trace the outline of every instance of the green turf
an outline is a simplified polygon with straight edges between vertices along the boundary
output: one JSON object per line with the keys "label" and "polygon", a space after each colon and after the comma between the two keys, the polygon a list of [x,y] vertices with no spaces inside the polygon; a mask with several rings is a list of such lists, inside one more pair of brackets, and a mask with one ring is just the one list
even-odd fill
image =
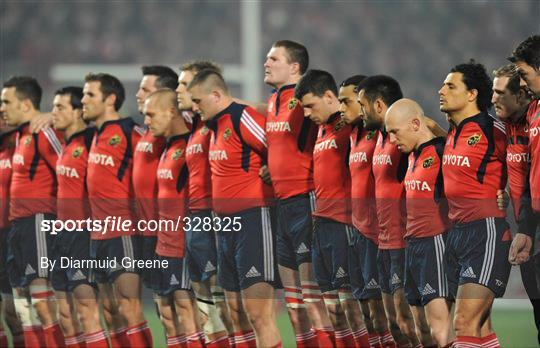
{"label": "green turf", "polygon": [[[531,311],[517,310],[499,310],[493,311],[493,325],[503,347],[518,348],[533,347],[537,347],[535,334],[536,330],[534,325],[533,316]],[[295,347],[294,335],[286,313],[282,311],[278,318],[278,326],[282,335],[283,347],[287,348],[291,347]],[[147,309],[146,315],[153,333],[155,347],[165,347],[165,341],[162,327],[155,313],[152,309]]]}

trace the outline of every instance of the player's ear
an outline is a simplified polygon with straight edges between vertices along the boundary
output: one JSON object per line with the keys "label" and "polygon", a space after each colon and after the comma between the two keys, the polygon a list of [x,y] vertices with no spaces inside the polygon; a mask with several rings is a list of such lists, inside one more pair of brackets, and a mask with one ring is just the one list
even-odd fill
{"label": "player's ear", "polygon": [[478,95],[478,90],[476,89],[472,89],[468,91],[469,95],[468,101],[471,102],[475,101],[477,99]]}
{"label": "player's ear", "polygon": [[332,100],[336,97],[335,96],[332,91],[328,90],[326,90],[323,95],[323,98],[327,104],[331,104]]}
{"label": "player's ear", "polygon": [[30,99],[26,98],[28,99],[24,99],[18,104],[21,106],[19,106],[21,110],[23,113],[27,113],[31,110],[33,109],[33,105]]}
{"label": "player's ear", "polygon": [[113,93],[112,93],[105,98],[105,102],[107,106],[110,106],[114,108],[114,107],[116,100],[116,95]]}
{"label": "player's ear", "polygon": [[290,65],[290,71],[291,75],[297,75],[295,74],[301,75],[300,70],[300,64],[296,62]]}
{"label": "player's ear", "polygon": [[420,128],[420,123],[421,123],[419,118],[415,117],[417,118],[413,118],[412,121],[413,130],[416,131],[418,131]]}

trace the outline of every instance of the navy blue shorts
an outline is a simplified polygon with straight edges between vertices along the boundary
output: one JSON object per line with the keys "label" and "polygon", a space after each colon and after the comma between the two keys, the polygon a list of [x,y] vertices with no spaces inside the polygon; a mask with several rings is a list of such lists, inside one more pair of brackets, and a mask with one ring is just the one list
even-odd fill
{"label": "navy blue shorts", "polygon": [[12,290],[9,279],[7,269],[7,251],[8,253],[7,239],[10,228],[9,227],[5,228],[0,228],[0,293],[12,295]]}
{"label": "navy blue shorts", "polygon": [[124,273],[135,273],[140,274],[140,270],[132,267],[123,267],[126,265],[121,260],[127,257],[128,261],[127,265],[131,266],[132,260],[137,260],[141,259],[141,236],[135,235],[133,236],[122,236],[109,239],[99,240],[91,240],[90,258],[98,262],[98,266],[92,270],[93,278],[97,283],[112,283],[120,275]]}
{"label": "navy blue shorts", "polygon": [[435,298],[449,298],[448,285],[444,262],[445,256],[447,233],[443,233],[435,236],[422,238],[411,238],[407,240],[408,244],[406,248],[405,257],[406,262],[405,267],[405,293],[408,303],[416,306],[425,305]]}
{"label": "navy blue shorts", "polygon": [[48,267],[41,267],[41,261],[52,260],[53,256],[51,252],[55,236],[40,228],[43,220],[54,220],[55,216],[51,214],[37,214],[32,216],[14,220],[10,229],[7,242],[8,246],[7,265],[8,274],[12,287],[26,287],[36,278],[49,278],[50,274]]}
{"label": "navy blue shorts", "polygon": [[405,271],[404,273],[405,259],[405,248],[401,249],[379,249],[377,257],[378,268],[381,291],[386,294],[394,294],[399,289],[403,288],[404,284],[404,279]]}
{"label": "navy blue shorts", "polygon": [[312,249],[313,268],[314,274],[322,293],[346,287],[350,287],[349,266],[348,258],[350,238],[355,233],[352,226],[325,218],[315,217],[314,222],[313,251]]}
{"label": "navy blue shorts", "polygon": [[277,246],[278,264],[297,271],[300,264],[312,262],[311,255],[313,228],[312,212],[314,208],[315,200],[315,195],[313,191],[308,193],[295,196],[285,199],[279,200],[277,204]]}
{"label": "navy blue shorts", "polygon": [[446,258],[447,272],[450,293],[454,298],[457,293],[458,286],[468,283],[474,283],[482,285],[492,290],[496,297],[502,297],[506,289],[511,267],[508,261],[508,255],[511,242],[511,232],[508,224],[504,218],[495,218],[492,217],[463,224],[455,224],[448,234]]}
{"label": "navy blue shorts", "polygon": [[55,238],[52,250],[52,254],[56,262],[51,273],[51,284],[54,290],[68,292],[70,292],[81,284],[94,285],[89,281],[90,277],[91,269],[86,262],[77,262],[90,259],[90,235],[88,231],[76,231],[70,232],[62,231]]}
{"label": "navy blue shorts", "polygon": [[238,292],[260,282],[266,282],[275,287],[282,287],[277,270],[275,244],[275,236],[272,230],[273,219],[270,207],[260,207],[245,210],[230,216],[232,220],[237,217],[241,226],[238,231],[218,230],[218,263],[219,267],[218,282],[225,290]]}
{"label": "navy blue shorts", "polygon": [[[141,251],[142,259],[146,261],[149,260],[155,260],[157,256],[155,252],[156,247],[157,243],[157,236],[141,236]],[[142,283],[147,289],[152,290],[154,289],[154,284],[158,281],[154,278],[156,274],[152,268],[144,268],[140,270],[140,274]]]}
{"label": "navy blue shorts", "polygon": [[155,276],[154,292],[160,296],[168,296],[179,290],[189,290],[191,289],[186,258],[176,258],[160,256],[159,255],[155,258],[161,262],[166,260],[168,263],[168,267],[159,268],[153,269]]}
{"label": "navy blue shorts", "polygon": [[[206,230],[202,227],[205,226],[204,221],[209,221],[213,225],[215,214],[209,210],[194,212],[189,215],[191,228],[186,230],[187,264],[191,281],[196,282],[205,282],[217,273],[217,257],[216,234],[214,229]],[[200,219],[201,223],[197,223]]]}
{"label": "navy blue shorts", "polygon": [[379,283],[377,264],[377,259],[378,247],[373,241],[367,238],[354,228],[354,232],[351,237],[349,251],[349,269],[351,286],[354,297],[359,300],[381,299],[381,291]]}

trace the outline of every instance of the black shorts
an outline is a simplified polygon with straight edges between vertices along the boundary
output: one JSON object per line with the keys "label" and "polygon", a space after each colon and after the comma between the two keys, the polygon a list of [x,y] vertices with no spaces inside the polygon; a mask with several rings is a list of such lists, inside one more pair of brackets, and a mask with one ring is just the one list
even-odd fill
{"label": "black shorts", "polygon": [[339,222],[324,218],[315,217],[314,222],[314,226],[313,249],[312,254],[314,274],[322,293],[346,287],[350,287],[349,264],[348,259],[350,237],[355,233],[352,226]]}
{"label": "black shorts", "polygon": [[458,286],[468,283],[474,283],[482,285],[492,290],[496,297],[503,297],[506,288],[511,267],[508,261],[508,255],[512,237],[509,226],[504,218],[488,218],[464,224],[455,224],[448,234],[446,258],[447,272],[450,293],[454,298],[457,293]]}
{"label": "black shorts", "polygon": [[349,253],[349,270],[351,286],[354,297],[359,300],[377,299],[381,299],[381,289],[379,283],[379,279],[377,263],[378,246],[371,240],[367,238],[355,229],[350,242]]}
{"label": "black shorts", "polygon": [[286,267],[297,271],[299,264],[308,263],[312,262],[311,256],[313,229],[312,214],[315,202],[315,194],[313,191],[308,193],[295,196],[285,199],[279,200],[277,204],[277,252],[279,265]]}
{"label": "black shorts", "polygon": [[405,248],[400,249],[379,249],[377,259],[381,291],[386,294],[394,294],[399,289],[403,288],[404,284],[404,278],[405,272],[404,273],[405,260]]}
{"label": "black shorts", "polygon": [[[141,236],[141,252],[143,260],[154,260],[157,256],[155,252],[156,247],[157,243],[157,236]],[[144,267],[146,268],[140,269],[140,274],[142,283],[147,289],[152,290],[154,289],[154,286],[157,281],[155,278],[156,274],[153,269]]]}
{"label": "black shorts", "polygon": [[446,245],[447,233],[443,233],[435,236],[422,238],[411,238],[407,240],[408,244],[406,248],[405,257],[406,262],[405,267],[405,293],[408,303],[416,306],[425,305],[432,300],[436,298],[449,298],[448,285],[444,262]]}
{"label": "black shorts", "polygon": [[160,296],[168,296],[179,290],[189,290],[191,289],[186,258],[177,258],[160,256],[158,255],[155,259],[162,261],[167,261],[167,267],[152,269],[155,274],[154,292]]}
{"label": "black shorts", "polygon": [[[202,227],[204,221],[210,221],[210,225],[216,216],[211,210],[205,210],[190,214],[190,226],[194,226],[199,225],[197,229],[192,228],[186,230],[186,243],[187,251],[186,256],[190,279],[194,282],[202,282],[207,281],[211,277],[217,274],[217,257],[216,234],[213,228],[206,230]],[[200,219],[201,224],[197,224]]]}
{"label": "black shorts", "polygon": [[54,220],[55,216],[51,214],[37,214],[32,216],[14,220],[10,229],[7,242],[8,246],[7,265],[8,274],[12,287],[26,287],[36,278],[49,278],[50,274],[48,266],[42,267],[42,262],[52,261],[53,256],[51,252],[55,236],[41,228],[42,221],[47,220]]}
{"label": "black shorts", "polygon": [[124,273],[135,273],[140,274],[140,269],[131,267],[130,262],[126,264],[122,261],[125,257],[128,261],[141,259],[141,236],[134,235],[132,236],[122,236],[109,239],[99,240],[91,240],[91,248],[90,255],[91,259],[96,260],[98,264],[92,271],[94,279],[97,283],[112,283],[120,275]]}
{"label": "black shorts", "polygon": [[0,228],[0,293],[5,294],[12,295],[12,290],[9,279],[7,269],[7,256],[8,248],[7,243],[8,235],[10,227]]}
{"label": "black shorts", "polygon": [[68,292],[73,291],[78,285],[85,284],[95,286],[90,281],[91,268],[87,267],[87,263],[77,262],[90,259],[90,235],[88,231],[76,231],[70,232],[62,231],[56,237],[53,245],[52,252],[55,261],[55,265],[51,273],[51,284],[54,290]]}

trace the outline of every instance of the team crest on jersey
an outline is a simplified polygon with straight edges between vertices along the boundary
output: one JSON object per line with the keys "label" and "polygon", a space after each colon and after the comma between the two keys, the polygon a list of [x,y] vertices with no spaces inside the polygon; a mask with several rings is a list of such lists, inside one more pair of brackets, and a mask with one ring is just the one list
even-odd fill
{"label": "team crest on jersey", "polygon": [[27,137],[26,137],[24,141],[24,145],[28,147],[29,146],[30,146],[32,139],[33,138],[29,136]]}
{"label": "team crest on jersey", "polygon": [[294,109],[297,105],[298,103],[298,99],[294,98],[293,98],[289,100],[288,105],[288,109],[290,110]]}
{"label": "team crest on jersey", "polygon": [[207,134],[209,130],[208,127],[204,126],[203,126],[200,131],[201,136],[202,135],[206,135]]}
{"label": "team crest on jersey", "polygon": [[177,149],[172,155],[172,159],[176,161],[177,160],[183,155],[184,151],[183,149]]}
{"label": "team crest on jersey", "polygon": [[432,166],[433,164],[434,158],[430,156],[431,157],[426,158],[423,162],[422,164],[423,168],[428,168]]}
{"label": "team crest on jersey", "polygon": [[345,123],[346,122],[342,119],[341,119],[335,124],[334,129],[335,131],[339,131],[344,127]]}
{"label": "team crest on jersey", "polygon": [[114,135],[109,139],[108,144],[112,146],[117,146],[121,141],[121,137],[118,135]]}
{"label": "team crest on jersey", "polygon": [[368,131],[365,139],[368,141],[372,139],[373,139],[374,135],[375,137],[376,131],[372,130],[373,131]]}
{"label": "team crest on jersey", "polygon": [[470,146],[474,146],[480,141],[481,137],[481,135],[479,134],[475,134],[468,138],[467,143]]}
{"label": "team crest on jersey", "polygon": [[228,140],[232,134],[232,132],[230,128],[227,128],[224,132],[223,134],[224,140]]}
{"label": "team crest on jersey", "polygon": [[80,157],[84,150],[85,149],[81,146],[78,147],[73,150],[72,155],[73,158],[77,158]]}

